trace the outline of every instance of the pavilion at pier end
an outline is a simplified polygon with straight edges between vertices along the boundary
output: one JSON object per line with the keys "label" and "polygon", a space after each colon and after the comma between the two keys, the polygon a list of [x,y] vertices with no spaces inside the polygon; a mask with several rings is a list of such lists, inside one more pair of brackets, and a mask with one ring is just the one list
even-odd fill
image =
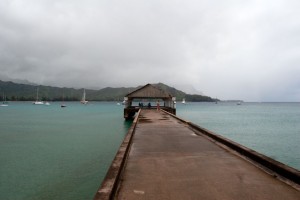
{"label": "pavilion at pier end", "polygon": [[128,94],[124,97],[124,105],[125,103],[124,112],[124,118],[127,119],[131,119],[133,118],[135,114],[140,108],[145,109],[157,109],[157,102],[159,105],[160,109],[162,109],[166,111],[175,115],[176,113],[176,97],[173,97],[172,95],[165,91],[151,84],[146,84],[146,85]]}

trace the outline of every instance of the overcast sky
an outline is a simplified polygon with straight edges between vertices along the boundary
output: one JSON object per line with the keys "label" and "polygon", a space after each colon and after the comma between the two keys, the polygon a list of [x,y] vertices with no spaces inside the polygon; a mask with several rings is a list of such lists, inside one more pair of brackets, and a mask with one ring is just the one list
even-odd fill
{"label": "overcast sky", "polygon": [[18,79],[25,79],[36,83],[56,86],[96,88],[126,86],[134,86],[160,82],[186,90],[196,89],[206,95],[223,99],[242,99],[246,101],[300,101],[300,0],[251,0],[247,1],[227,0],[118,0],[0,0],[0,75]]}

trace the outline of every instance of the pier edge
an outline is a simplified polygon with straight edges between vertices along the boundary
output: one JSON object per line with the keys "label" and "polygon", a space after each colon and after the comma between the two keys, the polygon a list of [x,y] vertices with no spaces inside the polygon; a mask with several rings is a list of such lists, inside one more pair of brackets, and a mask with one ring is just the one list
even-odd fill
{"label": "pier edge", "polygon": [[288,184],[299,190],[300,190],[300,171],[282,163],[271,158],[267,156],[257,152],[240,144],[233,141],[215,133],[197,125],[191,122],[185,120],[164,110],[162,111],[181,121],[185,123],[194,129],[205,135],[210,138],[222,144],[238,153],[240,155],[256,163],[260,166],[264,168],[264,170],[271,174],[275,177],[277,177]]}
{"label": "pier edge", "polygon": [[123,169],[124,167],[125,161],[129,151],[132,138],[136,127],[137,121],[138,118],[141,110],[139,110],[137,114],[122,143],[120,146],[118,151],[108,170],[106,175],[100,187],[94,197],[94,200],[107,200],[112,199],[117,189],[119,180]]}

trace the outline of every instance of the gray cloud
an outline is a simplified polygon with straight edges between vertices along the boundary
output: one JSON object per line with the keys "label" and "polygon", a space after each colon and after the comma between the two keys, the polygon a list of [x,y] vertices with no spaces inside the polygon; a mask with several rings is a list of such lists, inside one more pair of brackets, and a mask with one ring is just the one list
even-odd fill
{"label": "gray cloud", "polygon": [[86,0],[88,1],[54,0],[30,0],[26,1],[16,0],[2,0],[0,4],[0,69],[3,76],[20,79],[27,79],[33,82],[58,86],[81,87],[129,86],[141,85],[150,82],[161,82],[184,89],[188,85],[208,95],[224,99],[242,99],[250,101],[299,101],[300,97],[299,89],[300,85],[297,74],[300,74],[300,15],[298,11],[300,7],[299,1],[287,0],[277,0],[270,3],[266,1],[250,1],[241,3],[234,1],[196,1],[192,0],[184,1],[149,1],[131,0],[126,2]]}

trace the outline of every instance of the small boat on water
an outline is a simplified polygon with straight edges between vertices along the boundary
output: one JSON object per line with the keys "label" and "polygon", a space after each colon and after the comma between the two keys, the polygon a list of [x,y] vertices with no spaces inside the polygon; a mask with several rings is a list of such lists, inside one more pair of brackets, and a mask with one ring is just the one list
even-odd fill
{"label": "small boat on water", "polygon": [[237,101],[237,105],[241,105],[241,104],[240,100],[238,103]]}
{"label": "small boat on water", "polygon": [[32,103],[35,105],[43,105],[45,104],[41,101],[36,101]]}
{"label": "small boat on water", "polygon": [[64,108],[68,106],[65,104],[61,104],[61,108]]}
{"label": "small boat on water", "polygon": [[34,104],[32,105],[44,105],[44,102],[40,101],[39,100],[39,95],[38,97],[39,92],[39,88],[37,88],[37,92],[36,101],[32,103]]}
{"label": "small boat on water", "polygon": [[86,100],[86,93],[84,88],[84,90],[82,100],[80,101],[82,105],[83,104],[85,105],[89,102],[87,101]]}
{"label": "small boat on water", "polygon": [[45,102],[45,104],[43,105],[49,106],[51,104],[49,102]]}
{"label": "small boat on water", "polygon": [[184,97],[181,103],[183,104],[186,104],[185,98]]}

